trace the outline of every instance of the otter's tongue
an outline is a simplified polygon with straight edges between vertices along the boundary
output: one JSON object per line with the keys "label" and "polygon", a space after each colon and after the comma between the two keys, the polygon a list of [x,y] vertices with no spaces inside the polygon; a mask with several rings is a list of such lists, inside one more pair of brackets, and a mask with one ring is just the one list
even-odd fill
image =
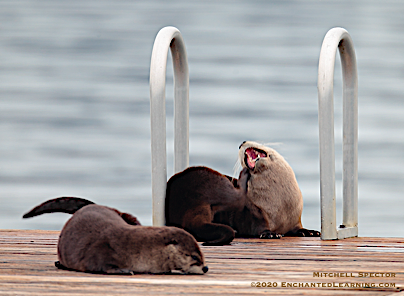
{"label": "otter's tongue", "polygon": [[249,169],[254,169],[256,160],[260,158],[261,157],[266,157],[266,155],[264,152],[258,151],[251,147],[245,150],[245,162]]}

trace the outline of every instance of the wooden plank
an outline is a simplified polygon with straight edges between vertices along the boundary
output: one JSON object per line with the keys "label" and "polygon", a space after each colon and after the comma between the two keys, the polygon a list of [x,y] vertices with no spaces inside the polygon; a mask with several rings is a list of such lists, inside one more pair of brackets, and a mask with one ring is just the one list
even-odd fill
{"label": "wooden plank", "polygon": [[[99,275],[59,270],[53,266],[57,259],[56,250],[59,231],[46,231],[0,230],[0,295],[81,295],[92,294],[115,295],[135,294],[188,294],[218,294],[229,293],[237,295],[247,294],[302,295],[400,295],[399,291],[404,291],[404,238],[355,238],[338,241],[322,241],[317,238],[283,238],[279,240],[237,239],[230,246],[201,246],[210,272],[204,275],[135,275],[131,276]],[[391,277],[358,277],[362,273],[390,273]],[[251,283],[276,283],[277,287],[252,287]],[[328,277],[329,273],[338,273],[339,277]],[[380,288],[379,284],[394,286]],[[367,283],[373,287],[362,287]]]}

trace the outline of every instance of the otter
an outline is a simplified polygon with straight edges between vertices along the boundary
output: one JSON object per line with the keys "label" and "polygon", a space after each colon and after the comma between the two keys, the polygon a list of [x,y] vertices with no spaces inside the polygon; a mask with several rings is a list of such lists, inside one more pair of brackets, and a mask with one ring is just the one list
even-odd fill
{"label": "otter", "polygon": [[205,264],[204,257],[197,242],[192,235],[182,229],[174,227],[151,227],[141,226],[137,219],[131,215],[105,206],[98,205],[84,199],[71,197],[63,197],[50,200],[38,206],[23,216],[24,218],[36,216],[43,213],[58,212],[72,213],[73,215],[65,224],[59,236],[57,252],[59,261],[55,262],[56,268],[94,273],[121,274],[147,273],[158,274],[171,273],[175,271],[190,274],[204,274],[209,270]]}
{"label": "otter", "polygon": [[247,195],[247,183],[249,176],[249,169],[242,170],[238,180],[232,183],[227,176],[223,175],[216,171],[206,167],[191,167],[171,177],[167,184],[165,204],[165,211],[166,225],[179,227],[184,229],[191,233],[198,241],[204,241],[206,245],[219,245],[228,244],[234,239],[235,235],[234,229],[227,225],[212,223],[215,213],[228,210],[240,211],[244,208]]}
{"label": "otter", "polygon": [[[271,239],[283,236],[320,236],[320,232],[306,229],[302,227],[301,218],[303,203],[302,195],[291,167],[279,153],[273,149],[251,141],[244,141],[239,147],[239,160],[243,168],[239,180],[226,176],[204,167],[190,168],[172,177],[167,183],[166,202],[166,224],[181,227],[193,234],[197,240],[206,242],[206,244],[229,244],[233,238],[224,235],[224,226],[229,226],[235,233],[237,237],[257,237]],[[223,195],[228,196],[225,207],[217,208],[218,198]],[[235,188],[245,190],[245,194],[242,199],[234,193]],[[209,177],[201,178],[200,172],[211,173]],[[198,203],[194,203],[195,195],[198,199]],[[241,201],[245,204],[240,209]],[[226,227],[226,234],[230,232]],[[195,172],[191,176],[189,172]],[[212,195],[214,191],[218,195]],[[228,185],[233,185],[233,189]],[[193,221],[198,221],[198,225]]]}

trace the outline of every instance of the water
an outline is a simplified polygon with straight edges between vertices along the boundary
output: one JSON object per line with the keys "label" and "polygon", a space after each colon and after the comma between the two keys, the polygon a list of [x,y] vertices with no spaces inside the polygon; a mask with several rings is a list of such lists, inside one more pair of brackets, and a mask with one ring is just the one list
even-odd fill
{"label": "water", "polygon": [[[404,190],[404,82],[404,29],[404,3],[399,1],[206,1],[109,1],[105,0],[69,1],[1,1],[0,9],[0,229],[60,229],[69,216],[65,214],[52,214],[25,220],[20,217],[34,206],[50,198],[61,196],[79,196],[135,214],[144,225],[151,225],[151,183],[149,93],[148,79],[151,51],[155,36],[160,28],[172,24],[180,29],[186,42],[190,71],[190,165],[207,165],[226,174],[232,174],[239,144],[245,140],[282,143],[274,146],[288,161],[294,169],[305,200],[303,223],[306,228],[320,229],[317,95],[317,72],[319,53],[323,37],[330,28],[341,25],[349,31],[354,41],[359,69],[359,235],[364,236],[404,236],[403,194]],[[341,223],[341,70],[337,63],[335,79],[335,89],[338,219]],[[172,69],[169,64],[167,82],[168,174],[172,175]]]}

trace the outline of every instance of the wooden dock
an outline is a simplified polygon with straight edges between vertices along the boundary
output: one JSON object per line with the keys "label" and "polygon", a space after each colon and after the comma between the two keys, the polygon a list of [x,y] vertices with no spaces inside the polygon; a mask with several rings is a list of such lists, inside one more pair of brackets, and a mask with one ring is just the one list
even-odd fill
{"label": "wooden dock", "polygon": [[57,259],[56,250],[59,231],[48,231],[0,230],[0,295],[83,295],[170,294],[174,295],[213,294],[245,295],[250,294],[297,295],[404,295],[404,238],[354,238],[337,241],[322,241],[318,238],[283,238],[279,240],[237,239],[230,246],[210,247],[201,246],[210,270],[204,275],[100,275],[60,270],[54,268],[54,263]]}

